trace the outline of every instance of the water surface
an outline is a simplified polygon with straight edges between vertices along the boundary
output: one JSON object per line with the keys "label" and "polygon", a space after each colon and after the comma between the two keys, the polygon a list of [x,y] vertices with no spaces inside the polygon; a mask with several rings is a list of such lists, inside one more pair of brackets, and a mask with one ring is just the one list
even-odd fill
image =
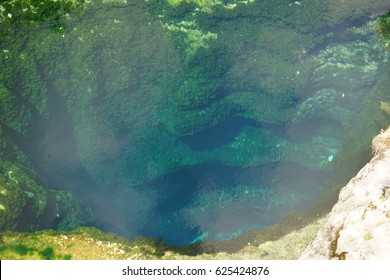
{"label": "water surface", "polygon": [[[16,21],[2,20],[1,86],[14,96],[15,115],[2,108],[1,126],[13,142],[27,158],[19,164],[30,165],[48,187],[73,192],[93,213],[95,227],[131,238],[138,236],[161,237],[168,243],[181,245],[206,240],[212,241],[233,239],[250,230],[258,230],[280,221],[287,212],[309,210],[319,199],[322,190],[338,171],[334,164],[339,158],[352,156],[344,149],[346,140],[354,128],[353,121],[365,122],[363,112],[388,57],[378,41],[375,32],[375,19],[386,5],[381,2],[357,6],[350,18],[344,4],[333,1],[306,1],[298,2],[279,0],[276,6],[273,0],[238,3],[236,7],[219,5],[200,8],[183,3],[178,7],[172,7],[166,2],[148,1],[154,5],[138,1],[87,4],[84,8],[73,8],[55,20],[49,16],[33,24],[22,17]],[[5,158],[14,158],[11,151],[1,151]],[[68,213],[59,213],[59,220]],[[58,222],[49,223],[55,228]]]}

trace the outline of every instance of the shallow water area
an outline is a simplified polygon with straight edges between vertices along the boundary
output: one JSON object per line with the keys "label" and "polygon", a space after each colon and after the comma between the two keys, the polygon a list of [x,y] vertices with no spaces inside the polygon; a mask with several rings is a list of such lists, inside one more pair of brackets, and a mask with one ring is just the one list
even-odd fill
{"label": "shallow water area", "polygon": [[379,0],[371,5],[361,1],[352,4],[354,9],[336,1],[290,1],[286,0],[270,1],[185,1],[173,6],[167,1],[104,1],[57,6],[49,0],[37,8],[47,12],[38,19],[28,11],[1,19],[0,66],[1,161],[11,161],[30,169],[46,188],[69,191],[92,213],[93,219],[86,220],[84,214],[71,212],[70,207],[63,207],[60,197],[50,206],[55,215],[47,215],[39,221],[42,228],[69,229],[84,225],[93,226],[131,238],[142,236],[163,238],[169,244],[183,245],[206,241],[231,240],[251,230],[260,230],[279,222],[287,213],[309,210],[320,198],[320,194],[337,172],[334,163],[346,155],[345,147],[354,127],[354,121],[365,123],[364,111],[389,57],[377,38],[375,20],[387,7],[386,1]]}

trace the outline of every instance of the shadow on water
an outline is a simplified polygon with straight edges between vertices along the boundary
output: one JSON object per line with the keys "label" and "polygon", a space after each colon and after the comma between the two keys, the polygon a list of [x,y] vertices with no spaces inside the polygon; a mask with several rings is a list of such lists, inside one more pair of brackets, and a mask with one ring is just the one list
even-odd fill
{"label": "shadow on water", "polygon": [[193,135],[181,137],[181,140],[193,150],[196,151],[208,151],[222,146],[232,142],[239,133],[244,126],[257,126],[257,122],[255,120],[249,119],[243,117],[233,116],[221,122],[214,126],[205,129]]}

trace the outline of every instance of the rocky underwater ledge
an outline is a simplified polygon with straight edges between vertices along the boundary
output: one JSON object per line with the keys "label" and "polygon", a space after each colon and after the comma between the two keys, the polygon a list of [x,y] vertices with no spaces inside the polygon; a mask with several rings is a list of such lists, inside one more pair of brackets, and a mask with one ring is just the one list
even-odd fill
{"label": "rocky underwater ledge", "polygon": [[[50,230],[27,233],[12,232],[8,231],[1,234],[0,245],[0,259],[101,259],[105,260],[138,259],[276,259],[390,259],[390,149],[390,126],[372,140],[374,156],[345,187],[341,189],[338,201],[330,213],[311,222],[299,230],[294,230],[277,240],[263,242],[256,246],[249,243],[241,249],[233,253],[221,252],[215,252],[212,243],[199,243],[182,247],[165,245],[161,239],[152,239],[139,237],[132,241],[111,233],[106,233],[91,227],[84,227],[71,231],[56,231]],[[268,236],[265,230],[263,236]]]}

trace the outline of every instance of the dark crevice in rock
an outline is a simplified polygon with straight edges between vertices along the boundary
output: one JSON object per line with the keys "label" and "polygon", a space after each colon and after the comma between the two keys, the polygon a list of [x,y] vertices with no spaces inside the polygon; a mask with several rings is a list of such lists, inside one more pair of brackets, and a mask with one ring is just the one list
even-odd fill
{"label": "dark crevice in rock", "polygon": [[347,252],[342,252],[339,254],[336,253],[338,244],[338,240],[340,237],[340,233],[342,229],[343,231],[343,226],[341,226],[336,232],[336,236],[334,240],[330,243],[329,248],[329,254],[328,258],[331,259],[346,260],[346,258]]}

